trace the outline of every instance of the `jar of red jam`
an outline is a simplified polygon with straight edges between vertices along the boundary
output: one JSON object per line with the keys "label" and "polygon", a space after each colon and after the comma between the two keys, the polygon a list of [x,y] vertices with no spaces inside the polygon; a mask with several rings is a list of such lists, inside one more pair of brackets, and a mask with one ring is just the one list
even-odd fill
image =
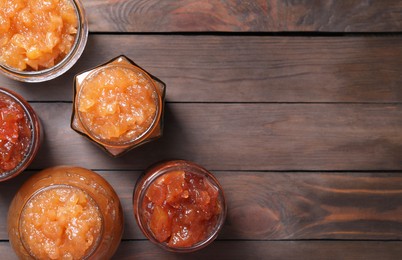
{"label": "jar of red jam", "polygon": [[146,171],[143,177],[139,179],[136,185],[133,196],[133,205],[135,218],[140,228],[146,237],[152,242],[169,251],[178,252],[192,252],[200,249],[208,245],[216,238],[224,223],[226,216],[226,205],[223,190],[217,179],[208,171],[202,167],[192,162],[181,160],[177,160],[161,163]]}
{"label": "jar of red jam", "polygon": [[11,245],[20,259],[110,259],[115,252],[121,240],[123,229],[123,215],[119,198],[109,183],[99,175],[92,171],[79,167],[59,166],[43,170],[26,181],[17,193],[11,203],[8,215],[8,232]]}
{"label": "jar of red jam", "polygon": [[119,56],[111,61],[85,72],[81,73],[75,77],[74,88],[74,100],[71,124],[72,129],[88,138],[113,156],[118,156],[140,145],[162,136],[165,83],[148,73],[125,56]]}
{"label": "jar of red jam", "polygon": [[59,76],[65,72],[73,66],[81,55],[86,45],[88,33],[88,26],[83,6],[80,0],[27,0],[23,1],[17,0],[4,0],[0,2],[0,71],[5,75],[13,79],[25,82],[40,82],[49,80]]}
{"label": "jar of red jam", "polygon": [[28,102],[24,100],[21,96],[14,92],[0,87],[0,181],[5,181],[19,174],[28,167],[35,157],[40,145],[40,137],[41,129],[38,117]]}

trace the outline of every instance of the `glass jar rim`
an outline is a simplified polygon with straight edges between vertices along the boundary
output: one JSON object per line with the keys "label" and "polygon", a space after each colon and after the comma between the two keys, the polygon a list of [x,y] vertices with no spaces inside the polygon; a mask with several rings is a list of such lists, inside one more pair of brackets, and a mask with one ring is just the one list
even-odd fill
{"label": "glass jar rim", "polygon": [[88,24],[87,19],[85,13],[84,7],[80,0],[69,0],[72,4],[74,8],[75,12],[77,16],[77,33],[75,37],[74,42],[70,51],[65,57],[52,67],[41,70],[35,71],[22,71],[6,65],[0,63],[0,71],[6,76],[12,79],[24,82],[35,83],[47,81],[55,78],[65,73],[75,64],[82,54],[85,48],[87,42],[88,34]]}
{"label": "glass jar rim", "polygon": [[9,171],[5,172],[0,175],[0,181],[4,181],[9,179],[17,175],[24,170],[33,159],[39,148],[40,136],[40,129],[39,120],[34,111],[27,101],[24,100],[21,96],[14,92],[10,90],[0,87],[0,95],[4,95],[8,97],[17,103],[23,110],[28,122],[29,122],[29,127],[31,132],[31,136],[29,146],[22,160],[17,164],[15,168]]}
{"label": "glass jar rim", "polygon": [[[160,163],[146,171],[143,176],[140,177],[136,184],[133,197],[134,211],[136,220],[140,228],[147,237],[154,243],[168,251],[183,253],[193,252],[203,248],[212,242],[218,235],[224,224],[227,213],[227,207],[225,197],[222,186],[213,174],[201,166],[192,162],[184,160],[174,160]],[[158,242],[157,240],[144,219],[142,212],[143,211],[141,203],[150,185],[160,177],[176,170],[181,170],[190,172],[199,176],[205,177],[218,191],[218,200],[222,210],[213,229],[211,231],[204,239],[188,247],[169,247],[166,242]]]}
{"label": "glass jar rim", "polygon": [[[139,67],[135,65],[131,64],[104,64],[89,71],[89,72],[85,77],[81,84],[81,88],[79,90],[75,99],[75,105],[76,114],[86,133],[90,138],[97,142],[101,145],[107,146],[122,147],[129,146],[134,144],[140,142],[148,137],[153,131],[157,127],[157,123],[161,117],[162,111],[161,107],[162,103],[162,99],[156,84],[150,75],[146,71]],[[137,73],[141,73],[146,79],[152,88],[152,90],[156,95],[155,102],[156,110],[152,121],[146,130],[134,138],[126,141],[111,141],[100,138],[95,135],[87,125],[82,118],[82,114],[78,110],[81,98],[82,91],[84,90],[87,83],[89,81],[95,76],[102,71],[114,67],[121,67],[133,71]]]}
{"label": "glass jar rim", "polygon": [[18,230],[22,245],[26,251],[31,257],[36,258],[36,257],[33,253],[25,240],[25,236],[22,232],[22,226],[21,228],[23,216],[25,209],[30,201],[43,192],[54,189],[63,188],[70,189],[74,189],[82,191],[91,201],[95,206],[98,213],[101,219],[101,228],[100,232],[91,247],[81,259],[88,259],[94,254],[101,244],[102,237],[104,232],[104,217],[96,200],[87,192],[83,189],[74,185],[66,184],[53,184],[48,186],[40,188],[30,195],[28,199],[24,203],[21,209],[21,214],[18,221]]}

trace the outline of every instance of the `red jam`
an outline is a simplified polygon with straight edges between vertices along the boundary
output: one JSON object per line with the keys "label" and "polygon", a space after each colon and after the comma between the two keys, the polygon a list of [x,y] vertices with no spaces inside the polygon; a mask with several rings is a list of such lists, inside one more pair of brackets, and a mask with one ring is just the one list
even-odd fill
{"label": "red jam", "polygon": [[23,108],[15,101],[8,96],[0,93],[0,174],[13,170],[24,158],[29,148],[32,135],[29,121]]}
{"label": "red jam", "polygon": [[202,176],[190,172],[180,171],[171,171],[157,178],[149,187],[145,195],[142,206],[146,220],[151,231],[159,242],[166,242],[169,247],[179,248],[182,247],[190,247],[199,242],[203,241],[213,230],[217,224],[219,216],[222,212],[221,203],[220,205],[218,190],[209,180]]}

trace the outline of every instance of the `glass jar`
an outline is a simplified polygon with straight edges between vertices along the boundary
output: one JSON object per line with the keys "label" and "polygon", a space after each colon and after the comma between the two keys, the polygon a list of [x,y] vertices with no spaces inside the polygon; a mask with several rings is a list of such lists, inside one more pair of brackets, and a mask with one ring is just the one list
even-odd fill
{"label": "glass jar", "polygon": [[146,171],[142,178],[138,179],[133,195],[133,207],[136,220],[143,234],[152,242],[169,251],[178,252],[192,252],[200,249],[208,245],[216,238],[224,223],[227,209],[223,190],[217,179],[208,171],[202,167],[192,162],[181,160],[175,160],[160,163]]}
{"label": "glass jar", "polygon": [[125,56],[119,56],[111,61],[85,72],[79,74],[75,77],[74,88],[74,97],[71,128],[103,148],[107,153],[115,157],[121,155],[138,146],[162,136],[165,89],[165,83],[148,73]]}
{"label": "glass jar", "polygon": [[25,182],[13,199],[10,206],[8,216],[8,232],[11,245],[20,259],[89,259],[110,259],[115,252],[121,240],[123,229],[123,214],[119,198],[109,183],[99,175],[92,171],[80,167],[64,166],[59,166],[46,169],[34,175]]}
{"label": "glass jar", "polygon": [[1,118],[0,141],[0,181],[4,181],[16,176],[25,170],[31,163],[34,159],[39,149],[41,136],[41,128],[39,120],[35,112],[28,102],[15,92],[0,87],[0,114]]}
{"label": "glass jar", "polygon": [[[88,24],[83,5],[80,0],[67,0],[71,2],[75,12],[77,23],[76,32],[68,32],[71,36],[75,34],[73,41],[65,44],[72,44],[71,48],[66,55],[58,55],[57,53],[62,53],[61,49],[66,47],[58,47],[55,45],[49,45],[53,46],[51,51],[55,55],[57,55],[53,64],[51,59],[50,62],[47,66],[34,69],[33,67],[38,66],[38,61],[42,57],[49,55],[49,50],[42,49],[38,53],[37,41],[30,42],[31,46],[25,46],[29,43],[20,43],[26,48],[30,48],[27,50],[23,49],[24,51],[17,55],[14,52],[8,56],[12,58],[21,55],[18,65],[23,61],[28,61],[26,64],[27,68],[23,69],[0,62],[0,71],[6,76],[12,79],[24,82],[41,82],[53,79],[63,74],[73,66],[82,54],[86,45],[88,36]],[[64,43],[64,39],[69,37],[65,34],[56,41],[50,33],[46,34],[46,42],[54,41],[58,44]],[[63,15],[61,15],[55,19],[55,21],[65,15],[65,11],[62,10]],[[63,18],[62,22],[69,21],[70,18]],[[23,20],[25,25],[26,20],[30,21],[30,18],[25,18]],[[32,17],[28,11],[26,17]],[[52,19],[53,18],[45,18],[45,20]],[[28,26],[38,26],[32,24]],[[44,64],[43,60],[40,64]],[[13,17],[17,17],[15,14]]]}

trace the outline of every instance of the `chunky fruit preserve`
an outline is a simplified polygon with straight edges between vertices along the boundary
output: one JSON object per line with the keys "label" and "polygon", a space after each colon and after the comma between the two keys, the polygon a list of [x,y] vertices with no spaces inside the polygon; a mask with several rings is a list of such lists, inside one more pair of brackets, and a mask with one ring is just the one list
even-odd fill
{"label": "chunky fruit preserve", "polygon": [[34,71],[46,69],[52,67],[64,58],[70,51],[74,43],[78,25],[78,20],[75,6],[71,0],[27,0],[23,1],[19,0],[2,0],[0,3],[0,63],[21,71]]}
{"label": "chunky fruit preserve", "polygon": [[152,83],[143,73],[124,66],[107,66],[96,71],[92,74],[83,82],[81,90],[78,97],[78,109],[81,121],[87,130],[97,139],[104,142],[122,143],[135,140],[151,126],[156,116],[157,110],[157,94]]}
{"label": "chunky fruit preserve", "polygon": [[23,210],[21,215],[20,230],[23,243],[32,256],[34,256],[38,259],[81,259],[93,250],[99,239],[102,229],[102,219],[99,209],[94,200],[81,190],[77,188],[66,186],[59,186],[52,188],[46,189],[35,195],[28,201]]}
{"label": "chunky fruit preserve", "polygon": [[181,170],[175,170],[164,174],[156,179],[149,187],[146,192],[142,203],[143,213],[149,227],[157,241],[162,242],[166,242],[169,247],[189,247],[205,239],[213,230],[217,224],[219,216],[222,212],[218,189],[204,176]]}
{"label": "chunky fruit preserve", "polygon": [[30,146],[32,135],[32,129],[26,113],[20,104],[7,95],[0,93],[0,174],[10,171],[17,167],[25,157]]}
{"label": "chunky fruit preserve", "polygon": [[43,170],[31,176],[20,188],[11,202],[8,212],[7,227],[10,243],[19,259],[111,259],[120,243],[122,236],[124,221],[120,201],[112,186],[98,174],[85,168],[70,166],[58,166]]}

